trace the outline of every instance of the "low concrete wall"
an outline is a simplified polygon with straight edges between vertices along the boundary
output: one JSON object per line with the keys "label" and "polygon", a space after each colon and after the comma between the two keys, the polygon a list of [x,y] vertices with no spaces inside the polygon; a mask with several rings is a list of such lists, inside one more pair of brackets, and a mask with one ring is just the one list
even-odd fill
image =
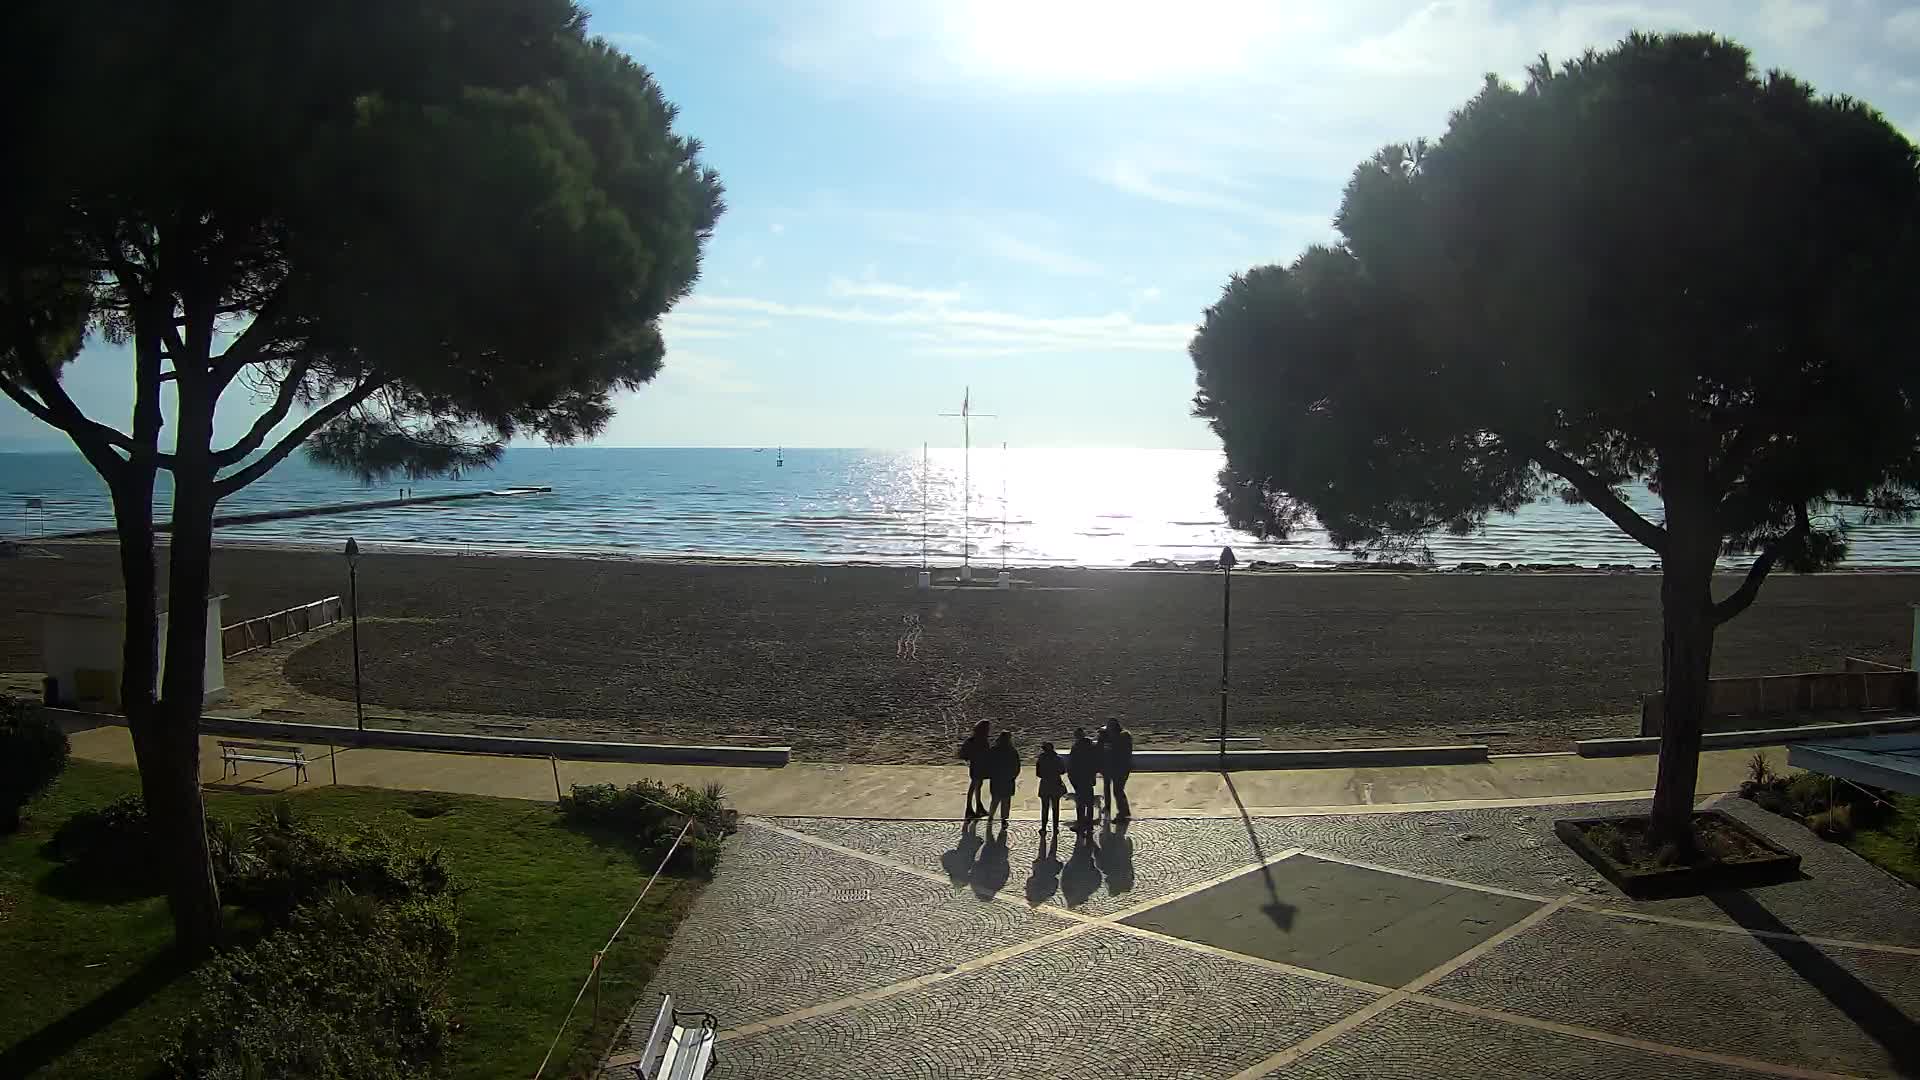
{"label": "low concrete wall", "polygon": [[[1849,658],[1846,671],[1747,677],[1724,677],[1710,679],[1708,717],[1753,717],[1830,710],[1890,708],[1905,709],[1920,708],[1920,673],[1881,665]],[[1664,693],[1655,692],[1642,697],[1641,737],[1659,736],[1664,720]]]}
{"label": "low concrete wall", "polygon": [[[1818,738],[1837,738],[1920,730],[1920,717],[1905,716],[1864,722],[1705,733],[1702,738],[1702,750],[1773,745]],[[1657,736],[1582,739],[1575,744],[1579,755],[1589,757],[1621,756],[1658,753],[1660,740]]]}
{"label": "low concrete wall", "polygon": [[[1281,770],[1292,769],[1462,764],[1486,763],[1489,757],[1489,748],[1483,744],[1440,746],[1282,750],[1226,750],[1225,767],[1229,770]],[[1134,771],[1218,771],[1222,766],[1222,756],[1218,750],[1179,750],[1175,751],[1138,751],[1133,755]]]}
{"label": "low concrete wall", "polygon": [[[361,731],[348,727],[211,716],[201,717],[201,733],[349,747],[373,747],[482,754],[560,758],[570,760],[607,760],[657,764],[690,764],[782,768],[790,762],[790,746],[692,746],[550,739],[377,729]],[[124,715],[49,709],[71,730],[107,723],[125,726]]]}

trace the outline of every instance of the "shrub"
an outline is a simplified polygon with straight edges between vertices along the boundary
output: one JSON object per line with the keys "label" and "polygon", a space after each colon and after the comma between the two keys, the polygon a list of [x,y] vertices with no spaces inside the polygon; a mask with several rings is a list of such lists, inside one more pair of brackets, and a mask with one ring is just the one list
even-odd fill
{"label": "shrub", "polygon": [[689,814],[695,821],[671,859],[670,868],[709,873],[717,862],[724,838],[734,830],[737,814],[725,806],[725,791],[716,783],[697,790],[685,785],[668,786],[644,778],[622,789],[610,784],[574,785],[570,794],[559,801],[563,817],[577,825],[611,830],[631,843],[642,861],[658,864],[665,859]]}
{"label": "shrub", "polygon": [[1764,787],[1769,785],[1775,780],[1776,775],[1766,754],[1756,751],[1748,761],[1749,782],[1758,787]]}
{"label": "shrub", "polygon": [[252,1080],[269,1077],[297,1080],[395,1080],[427,1074],[445,1050],[452,1029],[445,990],[457,942],[453,894],[388,903],[337,886],[292,913],[288,926],[249,947],[215,957],[199,973],[200,1001],[183,1024],[165,1063],[175,1076],[212,1080]]}
{"label": "shrub", "polygon": [[1852,836],[1855,830],[1851,805],[1841,804],[1813,814],[1808,821],[1809,827],[1822,838],[1834,841],[1842,841]]}
{"label": "shrub", "polygon": [[1808,817],[1827,808],[1828,793],[1833,784],[1829,777],[1813,773],[1803,773],[1789,781],[1786,792],[1788,802],[1799,816]]}
{"label": "shrub", "polygon": [[42,711],[11,697],[0,697],[0,835],[19,830],[21,810],[30,800],[52,784],[66,766],[70,753],[70,740],[62,728]]}
{"label": "shrub", "polygon": [[144,857],[148,844],[148,822],[143,800],[137,793],[122,796],[103,807],[80,810],[71,815],[56,831],[50,841],[51,852],[62,862],[122,870],[148,866]]}
{"label": "shrub", "polygon": [[451,894],[453,885],[440,850],[426,850],[384,834],[343,838],[315,831],[298,820],[289,801],[280,798],[265,808],[248,833],[243,857],[226,861],[234,872],[220,884],[228,900],[261,912],[271,923],[286,924],[300,906],[340,888],[373,902],[390,903],[434,899]]}

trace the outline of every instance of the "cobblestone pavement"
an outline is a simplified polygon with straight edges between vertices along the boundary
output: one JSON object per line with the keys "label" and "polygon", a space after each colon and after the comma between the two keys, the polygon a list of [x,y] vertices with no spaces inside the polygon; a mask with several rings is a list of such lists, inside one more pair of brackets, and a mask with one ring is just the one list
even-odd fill
{"label": "cobblestone pavement", "polygon": [[[642,998],[610,1074],[635,1076],[623,1060],[645,1036],[663,991],[683,1007],[716,1013],[723,1028],[715,1080],[790,1076],[958,1078],[1125,1077],[1720,1077],[1920,1074],[1920,896],[1844,850],[1745,803],[1722,806],[1804,855],[1805,880],[1711,897],[1641,903],[1621,897],[1551,835],[1555,818],[1645,811],[1634,804],[1231,820],[1144,820],[1094,846],[1062,833],[1058,849],[1042,848],[1036,825],[1017,822],[1007,835],[958,823],[749,819]],[[1261,918],[1258,890],[1235,878],[1302,856],[1361,865],[1429,884],[1409,892],[1464,950],[1394,986],[1313,969],[1315,949],[1197,927],[1181,910],[1214,919]],[[1321,933],[1353,899],[1303,887],[1319,875],[1274,873],[1303,934]],[[1367,978],[1398,980],[1429,961],[1366,966]],[[1467,934],[1445,921],[1484,923]]]}

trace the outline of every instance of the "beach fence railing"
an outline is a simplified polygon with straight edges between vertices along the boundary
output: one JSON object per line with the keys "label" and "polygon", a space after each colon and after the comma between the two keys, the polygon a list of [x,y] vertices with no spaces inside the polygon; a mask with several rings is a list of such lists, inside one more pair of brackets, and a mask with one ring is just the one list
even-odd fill
{"label": "beach fence railing", "polygon": [[330,596],[317,601],[223,627],[221,637],[223,658],[230,658],[271,645],[278,641],[337,623],[344,617],[344,605],[340,596]]}

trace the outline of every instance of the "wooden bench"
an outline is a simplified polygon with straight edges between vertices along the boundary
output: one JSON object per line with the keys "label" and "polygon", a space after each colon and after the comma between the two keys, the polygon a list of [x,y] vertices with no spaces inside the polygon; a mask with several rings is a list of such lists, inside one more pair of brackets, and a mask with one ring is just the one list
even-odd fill
{"label": "wooden bench", "polygon": [[221,740],[219,744],[223,765],[223,779],[237,775],[239,763],[246,762],[273,764],[292,767],[296,774],[296,784],[306,779],[308,763],[303,750],[295,746]]}
{"label": "wooden bench", "polygon": [[[671,995],[663,995],[662,1003],[650,1036],[637,1061],[631,1062],[645,1080],[700,1080],[712,1066],[715,1055],[716,1019],[711,1013],[675,1012]],[[694,1019],[696,1023],[689,1025],[683,1022],[683,1017]]]}

